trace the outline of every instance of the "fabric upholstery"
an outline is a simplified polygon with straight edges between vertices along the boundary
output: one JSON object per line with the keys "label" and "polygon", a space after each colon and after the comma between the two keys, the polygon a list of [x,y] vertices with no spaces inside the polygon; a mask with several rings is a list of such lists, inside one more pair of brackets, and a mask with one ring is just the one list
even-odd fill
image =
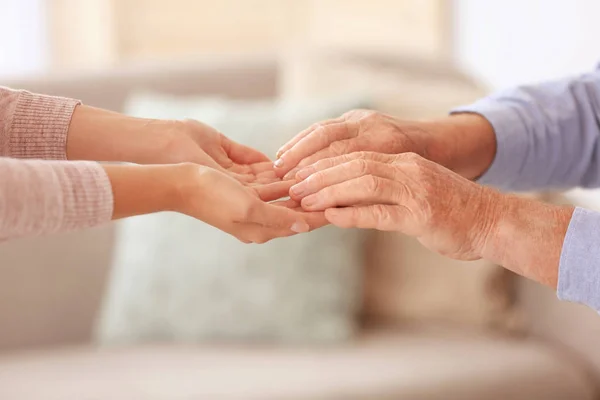
{"label": "fabric upholstery", "polygon": [[382,399],[441,400],[453,399],[592,400],[594,389],[578,366],[540,344],[454,333],[430,332],[408,332],[403,334],[370,336],[343,347],[303,349],[283,349],[259,347],[235,347],[214,345],[205,347],[183,346],[155,346],[105,350],[78,348],[7,355],[0,359],[0,399],[49,400],[79,399],[142,400],[195,399],[285,400]]}

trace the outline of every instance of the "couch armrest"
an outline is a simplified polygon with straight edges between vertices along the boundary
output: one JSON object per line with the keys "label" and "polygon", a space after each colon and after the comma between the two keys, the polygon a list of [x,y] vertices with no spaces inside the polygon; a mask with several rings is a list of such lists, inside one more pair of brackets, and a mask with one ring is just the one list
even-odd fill
{"label": "couch armrest", "polygon": [[90,342],[96,315],[103,295],[111,261],[114,232],[113,225],[75,233],[7,242],[0,245],[0,327],[0,350],[20,348],[27,346],[41,346]]}

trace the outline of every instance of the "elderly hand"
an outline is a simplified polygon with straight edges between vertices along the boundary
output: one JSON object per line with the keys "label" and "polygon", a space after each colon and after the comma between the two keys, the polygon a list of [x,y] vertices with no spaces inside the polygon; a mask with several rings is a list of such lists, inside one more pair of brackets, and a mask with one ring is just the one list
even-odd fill
{"label": "elderly hand", "polygon": [[370,151],[391,154],[413,152],[442,165],[471,179],[480,175],[488,168],[495,154],[495,138],[491,125],[483,117],[473,114],[461,114],[430,121],[405,121],[373,111],[355,110],[345,114],[340,118],[315,124],[292,139],[278,151],[275,164],[277,176],[291,177],[298,169],[314,163],[319,160],[359,151]]}
{"label": "elderly hand", "polygon": [[320,161],[299,171],[296,176],[300,182],[289,189],[291,197],[309,211],[325,211],[326,220],[340,227],[373,228],[383,230],[396,230],[415,237],[427,247],[452,258],[467,260],[483,258],[503,266],[519,274],[555,288],[562,246],[573,211],[573,207],[552,205],[526,198],[504,195],[489,188],[478,185],[439,165],[412,153],[394,155],[360,152]]}
{"label": "elderly hand", "polygon": [[325,211],[325,216],[332,224],[342,227],[374,228],[381,230],[396,230],[416,237],[427,247],[453,258],[471,260],[481,257],[481,249],[494,222],[490,211],[498,204],[499,194],[476,184],[444,168],[413,153],[394,155],[375,153],[359,152],[320,161],[299,171],[296,176],[302,181],[291,188],[290,195],[294,200],[299,201],[304,209],[310,211]]}

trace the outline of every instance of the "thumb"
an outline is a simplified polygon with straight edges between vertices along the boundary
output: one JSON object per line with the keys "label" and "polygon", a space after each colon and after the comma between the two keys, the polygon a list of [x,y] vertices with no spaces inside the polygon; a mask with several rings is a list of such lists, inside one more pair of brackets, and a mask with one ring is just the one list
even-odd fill
{"label": "thumb", "polygon": [[396,218],[393,218],[389,208],[394,206],[378,205],[371,205],[369,206],[364,206],[337,208],[332,208],[325,210],[325,218],[332,224],[342,228],[356,228],[386,230],[399,230],[400,221]]}
{"label": "thumb", "polygon": [[277,181],[272,183],[264,184],[260,184],[252,187],[255,191],[261,200],[268,202],[280,199],[284,197],[288,197],[290,188],[295,184],[295,181]]}

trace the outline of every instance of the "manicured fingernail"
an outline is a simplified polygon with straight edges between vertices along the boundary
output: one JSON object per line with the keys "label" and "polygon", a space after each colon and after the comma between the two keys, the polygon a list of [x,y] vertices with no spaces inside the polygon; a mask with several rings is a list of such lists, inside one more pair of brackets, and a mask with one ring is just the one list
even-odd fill
{"label": "manicured fingernail", "polygon": [[299,197],[304,193],[305,189],[304,190],[304,186],[302,183],[294,185],[290,188],[290,192],[295,195]]}
{"label": "manicured fingernail", "polygon": [[283,152],[282,153],[282,149],[279,149],[276,154],[276,158],[280,158],[280,156],[281,156]]}
{"label": "manicured fingernail", "polygon": [[296,173],[296,178],[300,180],[303,180],[307,178],[311,175],[311,169],[309,168],[305,168],[300,170]]}
{"label": "manicured fingernail", "polygon": [[292,226],[291,229],[293,232],[300,233],[308,232],[310,228],[308,224],[307,223],[302,221],[297,221],[299,222],[295,222]]}
{"label": "manicured fingernail", "polygon": [[278,159],[274,162],[274,166],[277,168],[281,168],[283,165],[283,159],[280,158]]}

